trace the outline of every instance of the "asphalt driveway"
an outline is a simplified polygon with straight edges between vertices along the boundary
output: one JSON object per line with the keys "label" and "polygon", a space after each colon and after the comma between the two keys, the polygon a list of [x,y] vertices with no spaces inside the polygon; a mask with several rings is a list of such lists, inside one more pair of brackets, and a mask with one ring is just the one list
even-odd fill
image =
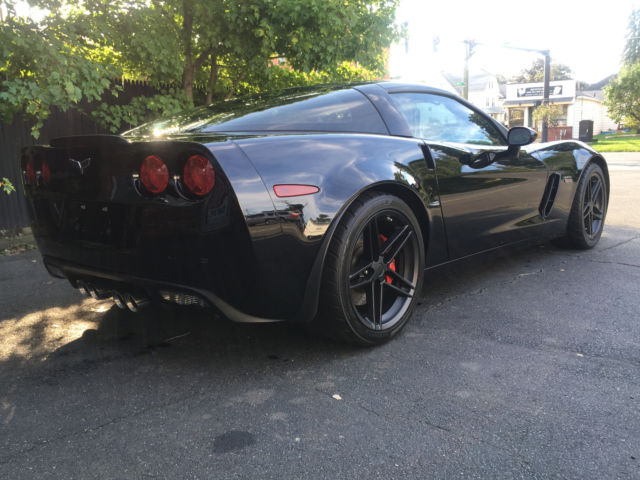
{"label": "asphalt driveway", "polygon": [[47,277],[36,251],[0,259],[0,478],[509,478],[640,478],[640,187],[640,171],[625,159],[614,171],[610,211],[601,244],[590,252],[577,252],[546,245],[459,267],[427,279],[423,300],[410,324],[395,341],[368,351],[329,343],[286,325],[237,325],[201,314],[149,311],[138,316],[122,312],[107,302],[85,300],[65,282]]}

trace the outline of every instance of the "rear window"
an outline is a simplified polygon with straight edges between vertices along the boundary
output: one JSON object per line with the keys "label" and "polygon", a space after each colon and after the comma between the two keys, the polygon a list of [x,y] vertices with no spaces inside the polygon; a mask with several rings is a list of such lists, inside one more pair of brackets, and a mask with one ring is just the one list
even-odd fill
{"label": "rear window", "polygon": [[364,95],[354,90],[343,90],[309,98],[295,99],[293,103],[268,108],[260,111],[245,112],[231,112],[233,118],[220,117],[199,130],[205,132],[243,131],[312,131],[387,133],[384,125],[376,110]]}
{"label": "rear window", "polygon": [[387,134],[387,130],[380,116],[369,100],[359,91],[351,89],[329,91],[323,90],[285,92],[275,95],[263,95],[220,102],[171,119],[147,124],[126,133],[130,135],[153,135],[157,136],[176,133],[291,131],[364,133]]}

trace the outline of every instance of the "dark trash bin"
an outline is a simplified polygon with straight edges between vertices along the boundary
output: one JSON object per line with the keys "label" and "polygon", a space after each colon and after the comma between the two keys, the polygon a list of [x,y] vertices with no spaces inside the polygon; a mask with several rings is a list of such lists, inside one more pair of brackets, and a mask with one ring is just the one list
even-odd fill
{"label": "dark trash bin", "polygon": [[591,120],[581,120],[579,123],[579,140],[586,142],[593,142],[593,126],[594,122]]}

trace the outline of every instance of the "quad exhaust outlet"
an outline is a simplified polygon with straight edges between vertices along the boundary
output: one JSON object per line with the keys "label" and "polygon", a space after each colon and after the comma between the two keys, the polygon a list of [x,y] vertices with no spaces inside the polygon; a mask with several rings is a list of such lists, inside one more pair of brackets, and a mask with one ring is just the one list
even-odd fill
{"label": "quad exhaust outlet", "polygon": [[76,281],[76,288],[86,297],[90,297],[96,299],[105,299],[111,297],[116,306],[123,310],[128,310],[135,313],[139,312],[139,311],[150,304],[149,300],[147,297],[130,293],[122,292],[115,290],[101,289],[92,284],[81,281]]}

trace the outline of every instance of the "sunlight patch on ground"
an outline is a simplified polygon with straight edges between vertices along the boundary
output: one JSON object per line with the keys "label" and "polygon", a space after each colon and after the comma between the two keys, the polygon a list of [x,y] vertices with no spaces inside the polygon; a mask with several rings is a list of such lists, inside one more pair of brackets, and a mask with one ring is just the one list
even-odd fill
{"label": "sunlight patch on ground", "polygon": [[3,319],[0,323],[0,336],[3,340],[0,344],[0,361],[18,358],[27,359],[43,356],[81,337],[87,329],[96,328],[97,324],[101,317],[99,314],[107,311],[110,307],[109,302],[86,299],[82,303],[66,307],[54,307],[31,313],[22,317]]}

